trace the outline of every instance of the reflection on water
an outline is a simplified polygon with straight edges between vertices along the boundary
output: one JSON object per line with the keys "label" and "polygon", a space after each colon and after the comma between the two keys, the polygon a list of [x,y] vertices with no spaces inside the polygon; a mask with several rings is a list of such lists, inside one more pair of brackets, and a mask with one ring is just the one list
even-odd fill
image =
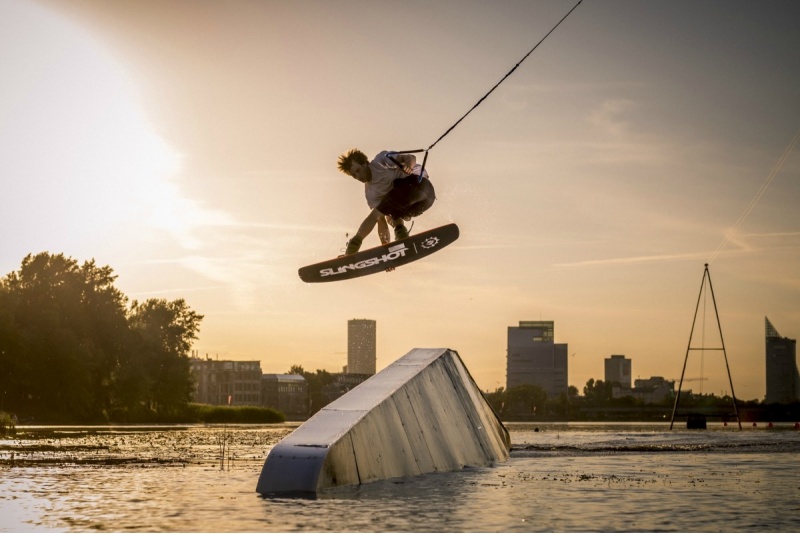
{"label": "reflection on water", "polygon": [[[740,432],[716,426],[708,431],[667,431],[663,425],[538,425],[509,426],[514,445],[511,460],[498,466],[382,482],[324,492],[316,499],[262,499],[254,491],[263,460],[270,447],[292,430],[288,426],[248,427],[204,427],[133,429],[44,429],[0,443],[0,531],[470,531],[718,531],[798,531],[800,512],[800,482],[796,473],[800,458],[800,431],[751,429]],[[229,444],[230,457],[220,465],[221,441]]]}

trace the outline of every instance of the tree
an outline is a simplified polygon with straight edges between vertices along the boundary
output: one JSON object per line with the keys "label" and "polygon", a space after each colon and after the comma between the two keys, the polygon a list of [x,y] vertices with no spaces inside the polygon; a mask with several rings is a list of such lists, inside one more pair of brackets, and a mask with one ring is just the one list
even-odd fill
{"label": "tree", "polygon": [[327,371],[318,369],[316,372],[305,371],[303,367],[299,365],[292,365],[288,374],[299,374],[305,378],[308,388],[308,393],[311,416],[329,403],[328,398],[324,391],[324,387],[336,382],[335,376]]}
{"label": "tree", "polygon": [[0,282],[0,371],[8,391],[9,404],[22,413],[37,413],[40,417],[79,422],[102,417],[109,407],[109,374],[116,365],[116,360],[126,327],[125,310],[126,298],[112,285],[115,279],[110,268],[97,266],[93,260],[80,266],[76,261],[61,254],[40,253],[26,256],[18,272],[12,272]]}
{"label": "tree", "polygon": [[501,417],[505,415],[505,409],[506,395],[505,388],[501,386],[497,388],[494,392],[483,392],[483,396],[497,414]]}
{"label": "tree", "polygon": [[199,324],[203,317],[190,309],[182,298],[168,303],[165,299],[150,299],[142,303],[134,301],[129,314],[129,322],[134,338],[133,350],[128,352],[129,364],[141,366],[141,376],[134,376],[139,394],[134,396],[144,400],[147,408],[161,415],[173,415],[183,410],[190,400],[194,385],[191,378],[189,356],[192,340],[197,338]]}
{"label": "tree", "polygon": [[543,408],[545,407],[547,399],[547,393],[541,386],[535,385],[523,385],[507,389],[506,395],[506,405],[508,412],[512,415],[532,417],[531,416],[543,415]]}
{"label": "tree", "polygon": [[106,421],[112,412],[173,414],[186,405],[192,387],[189,369],[188,353],[202,317],[191,310],[184,301],[150,300],[127,307],[128,300],[114,285],[116,277],[109,266],[99,267],[93,259],[80,265],[74,259],[45,252],[24,257],[20,269],[0,279],[0,395],[7,410],[18,413],[21,417],[56,422],[85,422]]}
{"label": "tree", "polygon": [[606,405],[612,398],[612,383],[599,380],[595,381],[593,378],[587,381],[584,391],[585,404],[589,406],[594,406],[601,407]]}

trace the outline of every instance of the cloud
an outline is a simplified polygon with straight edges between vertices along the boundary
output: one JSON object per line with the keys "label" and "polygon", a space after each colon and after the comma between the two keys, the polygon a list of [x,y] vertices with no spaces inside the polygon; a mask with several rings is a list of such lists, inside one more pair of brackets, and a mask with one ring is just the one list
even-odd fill
{"label": "cloud", "polygon": [[601,103],[599,107],[592,111],[589,116],[589,122],[608,134],[617,136],[628,132],[630,123],[630,119],[629,115],[639,107],[635,101],[629,99],[619,98],[606,100]]}
{"label": "cloud", "polygon": [[750,233],[742,234],[742,237],[755,237],[774,238],[779,237],[800,237],[800,232],[767,232],[765,233]]}
{"label": "cloud", "polygon": [[773,180],[780,172],[783,166],[788,159],[800,139],[800,131],[799,129],[775,165],[742,213],[739,217],[734,225],[720,244],[712,256],[712,260],[724,249],[728,241],[733,239],[734,235],[747,219]]}
{"label": "cloud", "polygon": [[799,248],[800,244],[794,238],[800,237],[800,232],[772,232],[739,234],[734,231],[728,234],[725,240],[725,244],[734,246],[731,250],[718,249],[711,254],[707,251],[697,252],[647,255],[588,260],[553,264],[554,267],[567,268],[612,265],[625,265],[649,263],[658,263],[694,260],[702,260],[709,263],[721,255],[728,256],[735,255],[739,256],[757,253],[762,253],[766,250],[788,248]]}
{"label": "cloud", "polygon": [[554,264],[553,267],[581,267],[611,265],[619,265],[678,261],[703,259],[707,257],[707,252],[695,252],[693,253],[665,254],[657,255],[650,255],[627,257],[591,260]]}

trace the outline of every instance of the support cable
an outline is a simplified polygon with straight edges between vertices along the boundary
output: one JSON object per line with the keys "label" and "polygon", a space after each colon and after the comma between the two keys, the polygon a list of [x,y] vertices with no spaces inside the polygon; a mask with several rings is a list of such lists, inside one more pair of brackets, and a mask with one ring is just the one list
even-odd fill
{"label": "support cable", "polygon": [[426,152],[430,150],[452,131],[501,84],[519,67],[522,62],[526,60],[559,25],[581,4],[583,0],[579,0],[562,18],[536,45],[498,82],[482,97],[460,118],[449,128],[433,143],[429,146]]}
{"label": "support cable", "polygon": [[[432,149],[453,130],[495,90],[500,85],[533,53],[577,7],[581,4],[583,0],[579,0],[576,4],[548,31],[546,35],[517,62],[511,70],[507,73],[484,95],[462,116],[426,149],[419,149],[395,152],[399,154],[425,152],[421,169],[424,172],[426,162],[428,156],[428,152]],[[420,177],[423,175],[421,171]]]}

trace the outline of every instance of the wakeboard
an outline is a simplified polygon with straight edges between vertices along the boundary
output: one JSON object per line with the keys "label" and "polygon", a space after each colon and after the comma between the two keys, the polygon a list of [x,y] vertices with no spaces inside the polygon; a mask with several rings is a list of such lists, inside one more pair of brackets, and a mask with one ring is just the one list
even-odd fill
{"label": "wakeboard", "polygon": [[389,269],[401,266],[425,257],[454,242],[459,236],[459,230],[456,224],[451,223],[384,245],[300,268],[299,275],[302,280],[309,283],[328,282],[351,279],[385,271]]}

